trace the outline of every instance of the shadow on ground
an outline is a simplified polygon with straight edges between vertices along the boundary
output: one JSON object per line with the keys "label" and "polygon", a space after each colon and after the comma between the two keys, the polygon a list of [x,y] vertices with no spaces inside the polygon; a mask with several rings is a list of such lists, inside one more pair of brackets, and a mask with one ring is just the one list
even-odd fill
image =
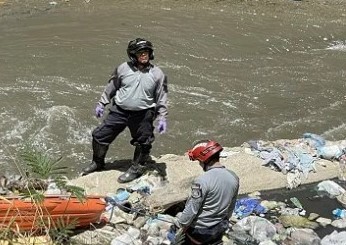
{"label": "shadow on ground", "polygon": [[[151,172],[156,171],[161,177],[166,178],[167,176],[167,170],[166,172],[167,167],[165,162],[157,162],[154,160],[150,159],[145,165],[145,172]],[[111,170],[116,170],[122,172],[126,172],[130,167],[132,163],[132,159],[122,159],[120,160],[116,160],[112,162],[107,162],[105,166],[106,171]]]}

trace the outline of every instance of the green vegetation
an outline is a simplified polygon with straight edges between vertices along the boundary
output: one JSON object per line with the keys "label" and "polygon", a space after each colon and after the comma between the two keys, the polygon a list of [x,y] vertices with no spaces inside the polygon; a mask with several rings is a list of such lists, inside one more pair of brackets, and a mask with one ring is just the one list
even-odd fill
{"label": "green vegetation", "polygon": [[47,154],[35,147],[30,144],[26,144],[23,149],[20,155],[26,165],[25,174],[29,184],[27,189],[29,196],[33,198],[38,201],[42,201],[44,196],[43,193],[38,191],[46,188],[47,187],[38,185],[37,187],[37,181],[34,180],[42,180],[38,182],[39,183],[45,183],[49,182],[51,183],[55,183],[60,190],[64,190],[72,195],[77,197],[82,203],[85,197],[83,188],[66,184],[68,179],[64,176],[67,172],[67,167],[63,167],[59,166],[59,162],[61,161],[61,157],[55,160],[53,159]]}
{"label": "green vegetation", "polygon": [[[52,184],[66,196],[66,198],[75,197],[81,202],[85,202],[85,192],[83,188],[67,184],[68,180],[65,176],[68,168],[59,166],[61,158],[54,159],[43,151],[35,147],[28,143],[21,149],[19,158],[24,162],[16,165],[22,178],[17,183],[10,187],[12,192],[24,199],[30,200],[36,209],[35,213],[35,217],[31,217],[35,222],[35,230],[33,226],[32,232],[27,232],[24,234],[17,229],[14,222],[17,215],[13,215],[13,211],[8,210],[5,218],[11,218],[9,222],[0,223],[0,245],[5,241],[7,242],[3,244],[18,244],[19,239],[22,241],[20,244],[44,244],[42,243],[33,243],[32,239],[28,239],[28,243],[23,243],[22,239],[32,237],[37,234],[48,236],[56,244],[67,244],[70,237],[76,224],[76,220],[69,220],[68,222],[61,217],[53,224],[48,216],[49,212],[44,205],[41,205],[45,198],[45,191]],[[0,201],[4,203],[11,203],[11,198],[0,196]]]}

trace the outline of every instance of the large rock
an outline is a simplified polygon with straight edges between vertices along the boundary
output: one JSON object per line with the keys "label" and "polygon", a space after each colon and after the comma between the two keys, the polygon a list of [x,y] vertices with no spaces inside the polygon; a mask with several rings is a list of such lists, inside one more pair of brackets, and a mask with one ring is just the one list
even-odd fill
{"label": "large rock", "polygon": [[[169,154],[156,158],[152,157],[153,161],[147,165],[150,174],[156,173],[157,177],[153,184],[154,188],[151,194],[147,197],[147,201],[151,208],[156,210],[165,209],[174,204],[185,200],[189,194],[191,181],[196,177],[200,175],[203,171],[197,162],[191,162],[187,156],[181,156]],[[227,148],[223,158],[221,158],[221,163],[228,168],[233,170],[240,178],[240,194],[248,193],[260,190],[266,190],[287,187],[287,176],[264,165],[264,161],[253,154],[250,149],[245,147]],[[123,160],[108,164],[109,171],[98,172],[71,180],[71,183],[82,187],[86,190],[87,194],[104,195],[115,193],[118,188],[125,188],[134,183],[121,184],[117,182],[117,178],[129,167],[130,160]],[[336,177],[338,174],[338,163],[321,159],[316,162],[316,171],[309,173],[307,178],[302,179],[302,184],[319,181]]]}

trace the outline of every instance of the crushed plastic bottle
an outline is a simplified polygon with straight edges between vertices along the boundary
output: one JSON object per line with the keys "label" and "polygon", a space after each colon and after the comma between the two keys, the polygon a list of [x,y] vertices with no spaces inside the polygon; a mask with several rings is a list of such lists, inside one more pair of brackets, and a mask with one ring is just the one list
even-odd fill
{"label": "crushed plastic bottle", "polygon": [[337,218],[341,218],[341,219],[346,217],[346,210],[344,209],[336,208],[338,209],[336,209],[332,211],[333,215]]}
{"label": "crushed plastic bottle", "polygon": [[302,209],[303,209],[303,207],[301,203],[298,199],[299,198],[293,197],[291,198],[290,199],[290,200],[297,208]]}
{"label": "crushed plastic bottle", "polygon": [[130,194],[130,193],[125,190],[124,190],[120,188],[121,189],[118,189],[115,197],[117,200],[122,202],[123,201],[127,200],[129,198]]}

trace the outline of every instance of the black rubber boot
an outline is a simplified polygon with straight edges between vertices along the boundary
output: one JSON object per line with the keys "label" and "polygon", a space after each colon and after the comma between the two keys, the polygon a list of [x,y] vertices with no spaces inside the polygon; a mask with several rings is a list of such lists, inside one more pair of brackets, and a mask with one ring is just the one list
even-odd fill
{"label": "black rubber boot", "polygon": [[93,172],[101,171],[105,169],[105,157],[109,147],[108,145],[102,145],[97,142],[94,140],[92,141],[93,153],[93,159],[91,164],[83,169],[81,175],[82,176],[84,176]]}
{"label": "black rubber boot", "polygon": [[90,173],[104,170],[104,164],[100,164],[94,161],[92,161],[92,162],[89,166],[85,167],[82,171],[81,176],[84,176],[90,174]]}
{"label": "black rubber boot", "polygon": [[120,183],[124,183],[132,181],[138,178],[144,174],[145,170],[145,164],[148,159],[149,159],[149,152],[150,154],[151,145],[136,145],[136,146],[131,167],[123,174],[118,177],[118,182]]}
{"label": "black rubber boot", "polygon": [[146,163],[150,158],[150,151],[152,147],[151,145],[143,144],[141,145],[136,145],[135,151],[134,153],[133,162],[144,166]]}
{"label": "black rubber boot", "polygon": [[126,183],[134,180],[142,176],[144,172],[145,168],[144,166],[137,164],[133,163],[129,169],[123,174],[118,177],[118,182],[121,183]]}

